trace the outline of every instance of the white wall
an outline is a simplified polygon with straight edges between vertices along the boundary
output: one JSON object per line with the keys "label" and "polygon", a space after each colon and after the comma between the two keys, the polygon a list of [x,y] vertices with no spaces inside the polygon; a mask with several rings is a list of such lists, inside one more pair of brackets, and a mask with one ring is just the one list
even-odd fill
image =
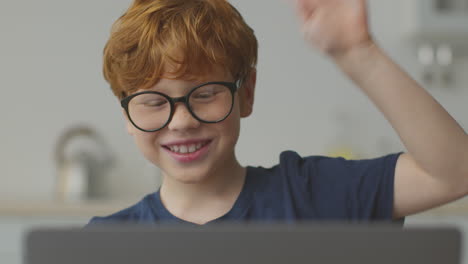
{"label": "white wall", "polygon": [[[78,123],[90,124],[103,134],[119,158],[118,165],[107,178],[110,194],[114,197],[134,196],[152,191],[155,181],[149,174],[145,163],[125,131],[119,105],[101,76],[101,54],[112,23],[128,6],[129,0],[85,0],[79,1],[59,0],[28,1],[0,1],[0,63],[2,100],[0,104],[0,163],[1,170],[0,199],[51,199],[55,180],[55,165],[52,158],[54,145],[59,135],[66,127]],[[268,166],[277,162],[279,152],[291,148],[303,155],[324,154],[341,140],[350,141],[355,151],[364,158],[404,150],[391,127],[363,94],[338,72],[328,60],[305,45],[300,35],[297,22],[287,0],[266,1],[232,0],[255,31],[260,43],[256,102],[253,116],[244,120],[237,152],[242,164]],[[408,0],[371,0],[371,24],[375,37],[394,59],[414,76],[418,76],[419,70],[413,50],[402,36],[407,26]],[[468,118],[465,113],[468,93],[467,59],[463,58],[457,61],[457,84],[451,88],[432,88],[431,92],[464,127],[468,129]],[[344,113],[352,122],[339,125],[336,116]]]}

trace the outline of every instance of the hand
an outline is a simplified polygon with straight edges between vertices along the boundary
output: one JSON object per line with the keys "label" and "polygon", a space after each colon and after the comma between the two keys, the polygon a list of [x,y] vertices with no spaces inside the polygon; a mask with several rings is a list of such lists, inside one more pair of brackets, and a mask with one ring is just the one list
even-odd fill
{"label": "hand", "polygon": [[297,13],[302,23],[302,30],[306,41],[313,45],[321,51],[333,57],[338,57],[347,53],[355,48],[372,46],[373,42],[368,29],[366,0],[294,0],[296,4]]}

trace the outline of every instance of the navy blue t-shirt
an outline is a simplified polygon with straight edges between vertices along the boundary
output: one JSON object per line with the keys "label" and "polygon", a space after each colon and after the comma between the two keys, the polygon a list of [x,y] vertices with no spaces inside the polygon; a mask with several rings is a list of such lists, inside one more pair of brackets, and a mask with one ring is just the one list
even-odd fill
{"label": "navy blue t-shirt", "polygon": [[[400,153],[388,155],[380,158],[361,160],[350,160],[320,156],[301,157],[296,153],[289,150],[280,154],[280,163],[272,168],[255,167],[247,166],[247,173],[242,191],[230,211],[221,217],[208,223],[214,223],[226,221],[244,222],[259,221],[285,222],[290,223],[308,221],[344,221],[348,222],[369,221],[388,221],[392,219],[394,190],[394,178],[395,166]],[[172,215],[162,204],[159,191],[145,196],[140,202],[126,209],[106,217],[93,217],[88,225],[104,223],[189,223]]]}

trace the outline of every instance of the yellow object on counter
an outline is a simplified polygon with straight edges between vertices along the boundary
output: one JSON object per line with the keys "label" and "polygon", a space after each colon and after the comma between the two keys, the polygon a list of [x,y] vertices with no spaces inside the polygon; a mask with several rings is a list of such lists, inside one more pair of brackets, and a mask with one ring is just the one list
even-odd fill
{"label": "yellow object on counter", "polygon": [[332,157],[341,157],[347,159],[347,160],[352,159],[356,159],[357,157],[356,153],[350,148],[346,147],[338,147],[340,148],[331,149],[327,154],[327,156]]}

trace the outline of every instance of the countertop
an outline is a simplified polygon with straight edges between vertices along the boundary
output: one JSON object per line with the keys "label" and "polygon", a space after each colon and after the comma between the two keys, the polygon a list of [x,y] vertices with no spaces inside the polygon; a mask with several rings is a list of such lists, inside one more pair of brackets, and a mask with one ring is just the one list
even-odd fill
{"label": "countertop", "polygon": [[71,217],[78,217],[101,216],[108,215],[126,208],[134,204],[138,201],[137,199],[129,200],[131,199],[123,201],[101,201],[97,200],[93,201],[68,202],[40,200],[32,201],[23,200],[21,201],[0,201],[0,216],[15,216],[13,217],[22,216],[20,217],[27,216],[33,217],[48,216]]}

